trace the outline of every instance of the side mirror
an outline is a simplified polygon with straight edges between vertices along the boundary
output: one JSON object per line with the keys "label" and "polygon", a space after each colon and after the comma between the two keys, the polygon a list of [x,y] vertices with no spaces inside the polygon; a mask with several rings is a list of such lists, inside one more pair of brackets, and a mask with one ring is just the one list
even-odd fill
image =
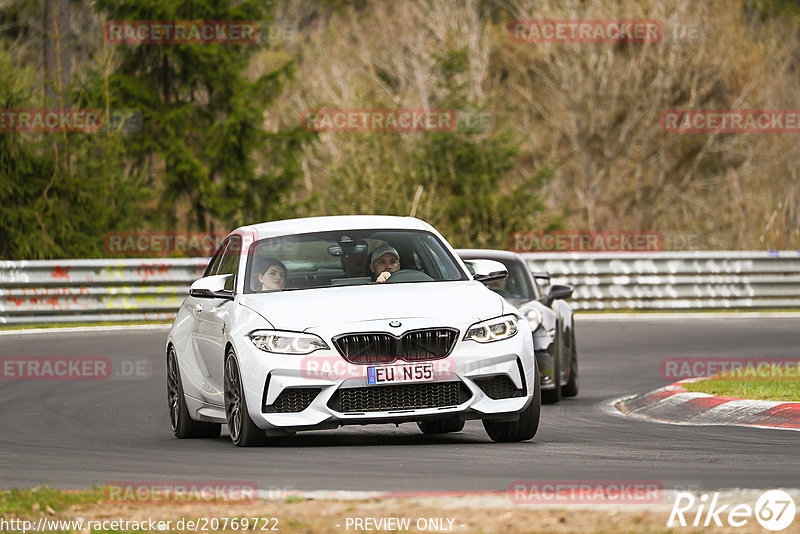
{"label": "side mirror", "polygon": [[228,274],[224,275],[215,275],[202,278],[191,284],[189,291],[190,296],[201,298],[219,298],[229,300],[234,300],[233,291],[225,289],[226,282],[234,275]]}
{"label": "side mirror", "polygon": [[547,301],[546,305],[549,306],[554,300],[565,299],[571,297],[574,290],[573,286],[567,285],[554,284],[550,287],[550,291],[547,297]]}
{"label": "side mirror", "polygon": [[472,260],[464,260],[475,280],[484,283],[496,280],[507,278],[508,272],[504,264],[494,260],[478,259]]}

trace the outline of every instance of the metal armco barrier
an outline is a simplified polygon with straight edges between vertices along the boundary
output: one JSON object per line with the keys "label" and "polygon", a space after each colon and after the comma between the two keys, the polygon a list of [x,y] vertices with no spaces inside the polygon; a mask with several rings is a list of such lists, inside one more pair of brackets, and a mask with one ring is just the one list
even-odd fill
{"label": "metal armco barrier", "polygon": [[[616,309],[652,310],[662,309],[783,308],[800,308],[800,251],[777,251],[773,252],[686,252],[638,253],[543,253],[523,254],[531,270],[550,272],[553,283],[569,283],[576,288],[570,301],[574,308],[589,310]],[[20,324],[117,321],[167,321],[173,319],[192,282],[202,276],[208,258],[187,259],[65,260],[0,262],[0,324]]]}
{"label": "metal armco barrier", "polygon": [[697,252],[623,253],[543,253],[523,254],[532,272],[551,272],[553,283],[567,283],[576,287],[571,302],[574,308],[590,310],[617,309],[655,310],[747,308],[752,309],[800,308],[800,251],[730,252]]}
{"label": "metal armco barrier", "polygon": [[202,276],[209,258],[187,259],[63,260],[0,262],[0,324],[20,324],[117,321],[148,321],[171,320],[187,293],[189,284]]}

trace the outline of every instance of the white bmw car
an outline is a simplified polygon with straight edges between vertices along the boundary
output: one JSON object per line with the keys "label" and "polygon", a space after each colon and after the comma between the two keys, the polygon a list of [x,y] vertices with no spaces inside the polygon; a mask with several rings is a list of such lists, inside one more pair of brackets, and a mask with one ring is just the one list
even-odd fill
{"label": "white bmw car", "polygon": [[488,436],[495,441],[522,441],[534,437],[539,423],[541,396],[530,327],[519,311],[480,282],[507,276],[505,266],[485,259],[472,262],[473,276],[443,237],[431,225],[414,218],[382,216],[336,216],[277,221],[238,228],[225,239],[201,278],[193,284],[174,321],[166,346],[167,387],[172,431],[179,438],[218,437],[224,423],[235,445],[243,446],[263,445],[304,430],[330,429],[349,424],[416,422],[424,434],[458,432],[469,419],[481,419]]}

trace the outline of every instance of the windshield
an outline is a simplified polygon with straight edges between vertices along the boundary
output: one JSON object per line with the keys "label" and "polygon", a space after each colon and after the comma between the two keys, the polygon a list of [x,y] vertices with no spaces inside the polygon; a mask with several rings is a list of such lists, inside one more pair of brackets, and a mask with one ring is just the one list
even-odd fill
{"label": "windshield", "polygon": [[437,237],[426,231],[396,230],[354,230],[350,231],[321,232],[265,239],[251,244],[248,262],[245,289],[247,293],[294,290],[369,284],[467,280],[467,276]]}

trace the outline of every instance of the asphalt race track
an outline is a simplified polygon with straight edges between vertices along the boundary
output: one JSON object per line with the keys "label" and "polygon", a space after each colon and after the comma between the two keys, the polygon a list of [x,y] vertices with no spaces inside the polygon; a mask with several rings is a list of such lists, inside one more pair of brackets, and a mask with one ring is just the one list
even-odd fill
{"label": "asphalt race track", "polygon": [[[154,330],[0,335],[0,357],[67,356],[109,357],[113,368],[133,375],[127,379],[89,380],[0,380],[0,467],[2,487],[27,487],[45,484],[63,488],[81,488],[123,481],[248,481],[262,489],[424,491],[505,491],[514,480],[660,480],[666,488],[690,487],[699,489],[800,487],[800,432],[734,427],[696,427],[653,423],[609,414],[608,401],[668,384],[660,375],[660,360],[673,357],[800,357],[800,319],[775,317],[746,318],[723,315],[712,319],[682,318],[623,320],[603,317],[577,318],[581,395],[554,406],[544,405],[539,431],[533,441],[514,444],[493,444],[479,422],[470,421],[461,433],[427,438],[413,424],[344,428],[296,435],[279,447],[240,449],[231,444],[224,427],[222,437],[214,440],[177,440],[169,430],[163,350],[167,329]],[[141,365],[133,372],[131,362]],[[150,369],[141,366],[148,359]]]}

